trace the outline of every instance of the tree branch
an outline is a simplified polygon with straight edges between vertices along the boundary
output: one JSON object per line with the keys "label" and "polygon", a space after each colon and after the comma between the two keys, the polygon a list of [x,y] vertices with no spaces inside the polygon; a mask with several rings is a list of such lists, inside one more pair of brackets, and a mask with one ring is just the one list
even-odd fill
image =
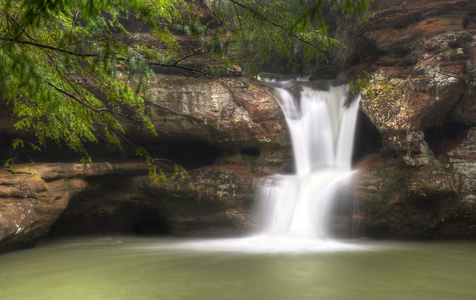
{"label": "tree branch", "polygon": [[109,111],[109,109],[105,108],[97,108],[87,103],[75,95],[66,90],[62,89],[51,82],[45,79],[46,83],[59,92],[73,99],[81,104],[85,106],[92,111],[100,113],[104,111]]}
{"label": "tree branch", "polygon": [[[171,64],[165,64],[154,61],[146,61],[146,64],[149,65],[159,66],[169,68],[176,68],[194,72],[200,74],[210,77],[210,74],[203,71],[199,69],[190,67],[181,66],[176,64],[177,63]],[[126,60],[122,58],[118,60],[121,60],[126,61]]]}
{"label": "tree branch", "polygon": [[60,88],[54,84],[47,80],[46,79],[47,84],[59,92],[73,99],[86,107],[91,110],[98,113],[107,112],[136,122],[140,122],[143,120],[137,119],[132,117],[112,110],[108,108],[97,108],[89,104],[72,93]]}
{"label": "tree branch", "polygon": [[346,63],[335,55],[329,51],[317,46],[316,44],[308,40],[306,40],[292,32],[288,28],[281,24],[275,22],[262,14],[258,11],[252,7],[241,3],[235,0],[227,0],[238,6],[256,14],[261,18],[270,24],[280,29],[289,34],[294,38],[303,43],[311,46],[317,50],[325,55],[325,56],[336,64],[343,66],[353,75],[354,71],[362,75],[366,75],[361,72],[355,69],[350,65]]}
{"label": "tree branch", "polygon": [[0,37],[0,40],[8,41],[20,44],[25,44],[30,45],[41,48],[48,49],[59,52],[77,56],[84,57],[92,57],[101,55],[102,54],[98,52],[94,53],[87,53],[75,52],[70,50],[64,49],[49,45],[42,44],[37,42],[10,38],[4,37]]}
{"label": "tree branch", "polygon": [[[70,50],[59,48],[54,46],[48,45],[43,44],[32,41],[28,41],[9,38],[4,37],[0,37],[0,40],[3,40],[21,44],[25,44],[35,46],[40,48],[47,49],[76,56],[83,57],[93,57],[100,56],[103,54],[99,52],[87,53],[75,52]],[[200,74],[207,76],[211,75],[197,68],[187,67],[177,65],[179,62],[192,55],[186,57],[179,60],[173,64],[165,64],[155,61],[146,61],[146,65],[151,65],[164,67],[171,68],[176,68],[194,72]],[[121,57],[115,59],[126,62],[127,58],[122,57]]]}

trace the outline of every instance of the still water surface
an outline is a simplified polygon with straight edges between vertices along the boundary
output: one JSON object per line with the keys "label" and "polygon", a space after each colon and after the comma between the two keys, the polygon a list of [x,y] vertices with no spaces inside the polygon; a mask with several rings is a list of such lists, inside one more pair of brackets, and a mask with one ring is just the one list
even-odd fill
{"label": "still water surface", "polygon": [[0,255],[0,300],[27,299],[168,299],[332,299],[476,299],[476,242],[403,242],[355,241],[336,246],[324,247],[320,250],[297,252],[291,251],[283,252],[253,251],[252,246],[241,251],[212,240],[206,241],[128,237],[87,237],[44,242],[34,249]]}

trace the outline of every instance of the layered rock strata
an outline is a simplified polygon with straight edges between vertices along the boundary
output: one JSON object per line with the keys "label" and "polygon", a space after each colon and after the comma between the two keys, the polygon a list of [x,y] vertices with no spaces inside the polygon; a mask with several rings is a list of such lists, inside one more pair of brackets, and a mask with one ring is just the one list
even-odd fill
{"label": "layered rock strata", "polygon": [[374,157],[368,158],[359,172],[355,183],[362,214],[354,218],[366,224],[369,236],[378,236],[406,238],[437,238],[476,237],[476,232],[473,224],[476,219],[475,204],[476,185],[473,179],[475,170],[474,141],[476,96],[476,2],[469,0],[427,0],[411,1],[383,0],[374,2],[368,13],[368,22],[359,25],[342,23],[337,30],[337,36],[349,46],[339,53],[340,57],[358,69],[367,71],[371,77],[369,89],[363,91],[362,109],[382,135],[382,158]]}
{"label": "layered rock strata", "polygon": [[71,163],[39,163],[34,165],[16,165],[16,174],[6,169],[0,170],[0,253],[20,248],[32,246],[40,239],[49,234],[54,236],[84,234],[171,234],[181,236],[210,236],[239,235],[251,229],[254,225],[249,212],[255,189],[260,179],[259,174],[254,174],[239,166],[222,166],[206,167],[191,171],[185,179],[170,177],[165,181],[155,181],[148,176],[149,165],[142,163],[97,163],[90,165]]}

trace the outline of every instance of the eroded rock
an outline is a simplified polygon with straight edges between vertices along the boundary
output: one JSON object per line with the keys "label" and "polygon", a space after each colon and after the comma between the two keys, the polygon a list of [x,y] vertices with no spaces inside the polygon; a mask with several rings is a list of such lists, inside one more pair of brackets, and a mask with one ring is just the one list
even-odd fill
{"label": "eroded rock", "polygon": [[203,167],[186,173],[168,174],[166,180],[155,181],[148,176],[149,166],[144,163],[113,163],[104,162],[90,165],[84,165],[72,163],[38,163],[34,165],[16,165],[16,174],[7,169],[0,170],[0,253],[16,249],[32,246],[41,238],[47,235],[108,234],[171,234],[183,236],[236,236],[250,231],[255,226],[251,216],[253,194],[263,175],[241,165],[226,165]]}
{"label": "eroded rock", "polygon": [[[432,154],[422,136],[423,131],[429,127],[441,125],[450,119],[454,121],[474,125],[475,89],[474,76],[476,32],[472,25],[476,3],[468,0],[436,1],[422,0],[402,3],[395,0],[385,0],[374,2],[368,13],[368,22],[360,26],[344,23],[337,30],[336,37],[350,42],[347,48],[339,53],[341,58],[370,73],[372,81],[361,102],[363,110],[388,142],[386,147],[401,156],[407,164],[416,166],[431,164]],[[407,145],[414,145],[417,151],[407,149]]]}
{"label": "eroded rock", "polygon": [[[218,144],[222,146],[257,147],[265,147],[271,144],[280,146],[287,144],[287,137],[283,128],[285,122],[279,107],[274,99],[265,89],[246,79],[234,78],[212,79],[169,76],[159,76],[157,83],[151,85],[151,92],[156,98],[151,105],[148,113],[160,136],[145,135],[146,139],[156,138],[165,141],[198,141],[208,144]],[[147,130],[141,127],[141,124],[130,124],[126,130],[136,136],[147,134]]]}
{"label": "eroded rock", "polygon": [[6,169],[0,170],[0,252],[8,251],[14,249],[34,245],[41,238],[48,234],[50,228],[67,206],[69,199],[87,187],[87,183],[83,180],[79,179],[61,179],[47,182],[41,176],[39,170],[40,166],[28,168],[24,167],[18,168],[16,174]]}

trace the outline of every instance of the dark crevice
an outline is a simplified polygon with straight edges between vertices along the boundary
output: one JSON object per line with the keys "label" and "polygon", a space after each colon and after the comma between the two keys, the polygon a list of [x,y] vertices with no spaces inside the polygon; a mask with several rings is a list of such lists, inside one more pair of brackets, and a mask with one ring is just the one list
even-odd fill
{"label": "dark crevice", "polygon": [[454,139],[458,138],[459,135],[464,132],[470,128],[470,126],[466,124],[452,121],[447,121],[445,123],[425,129],[424,132],[425,140],[429,146],[437,154]]}
{"label": "dark crevice", "polygon": [[48,237],[52,237],[78,235],[115,234],[150,235],[162,236],[170,234],[171,230],[166,220],[160,212],[156,209],[147,205],[139,206],[133,204],[123,203],[113,207],[108,207],[108,210],[99,206],[93,206],[89,208],[81,213],[71,213],[72,210],[77,210],[82,209],[77,207],[68,207],[69,213],[60,217],[50,230]]}
{"label": "dark crevice", "polygon": [[208,165],[212,165],[217,158],[222,155],[223,149],[216,147],[204,144],[198,143],[179,143],[168,145],[163,148],[164,151],[162,156],[171,160],[179,164],[185,168],[190,170]]}
{"label": "dark crevice", "polygon": [[375,126],[360,108],[359,109],[357,119],[353,153],[352,160],[353,165],[355,165],[368,155],[376,153],[379,153],[382,147],[382,137],[381,135]]}
{"label": "dark crevice", "polygon": [[259,157],[261,153],[259,149],[253,148],[244,148],[239,151],[241,155],[243,155],[253,157]]}

